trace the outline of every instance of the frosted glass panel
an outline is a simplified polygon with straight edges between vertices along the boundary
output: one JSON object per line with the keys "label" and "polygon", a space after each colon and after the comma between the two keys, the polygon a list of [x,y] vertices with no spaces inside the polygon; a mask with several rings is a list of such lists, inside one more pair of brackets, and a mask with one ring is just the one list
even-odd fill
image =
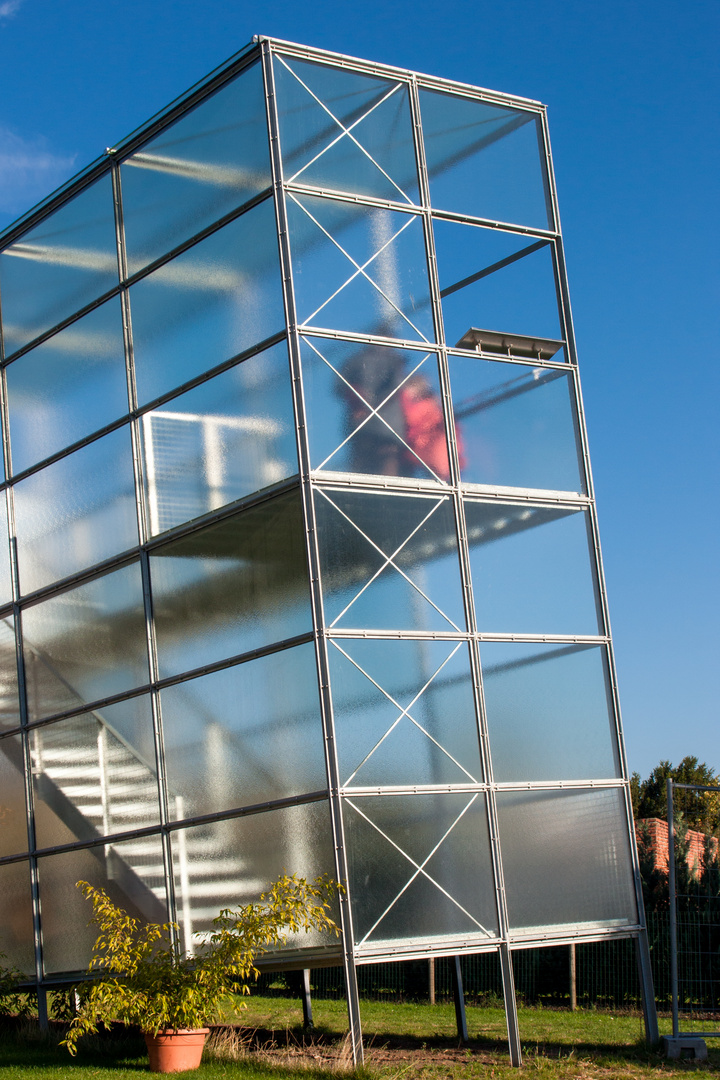
{"label": "frosted glass panel", "polygon": [[349,855],[350,891],[357,943],[371,945],[381,941],[432,939],[457,936],[492,937],[497,931],[497,923],[486,811],[482,795],[472,793],[400,795],[344,799],[345,834]]}
{"label": "frosted glass panel", "polygon": [[308,196],[292,195],[288,201],[288,217],[293,263],[293,272],[299,322],[309,325],[411,340],[430,341],[434,339],[422,221],[419,217],[376,207],[367,207]]}
{"label": "frosted glass panel", "polygon": [[157,550],[151,557],[151,571],[160,673],[164,676],[191,669],[311,630],[311,623],[303,528],[298,494],[292,493],[266,502]]}
{"label": "frosted glass panel", "polygon": [[[143,697],[33,730],[29,736],[32,761],[35,805],[44,804],[49,812],[38,817],[36,829],[38,847],[48,847],[59,843],[57,823],[61,822],[79,840],[90,840],[96,837],[159,824],[159,802],[153,742],[152,716],[148,699]],[[136,716],[131,715],[142,711],[144,723],[139,747],[124,735],[134,733]]]}
{"label": "frosted glass panel", "polygon": [[411,476],[447,481],[449,477],[449,461],[436,355],[432,353],[394,349],[329,339],[307,338],[303,340],[303,380],[309,431],[312,468],[380,475]]}
{"label": "frosted glass panel", "polygon": [[7,856],[28,851],[28,843],[24,780],[24,762],[21,735],[14,735],[0,739],[0,856]]}
{"label": "frosted glass panel", "polygon": [[604,647],[541,645],[482,642],[481,647],[484,695],[487,713],[495,781],[616,778],[620,775],[611,695],[606,668]]}
{"label": "frosted glass panel", "polygon": [[87,925],[92,912],[91,905],[76,886],[76,881],[83,880],[106,891],[113,902],[141,921],[165,922],[168,918],[165,895],[162,845],[159,836],[73,851],[38,859],[38,870],[42,908],[43,954],[46,973],[86,970],[97,935],[97,927]]}
{"label": "frosted glass panel", "polygon": [[112,186],[109,172],[0,253],[0,285],[5,355],[9,355],[118,284],[118,271]]}
{"label": "frosted glass panel", "polygon": [[515,930],[535,931],[565,924],[578,925],[598,923],[621,926],[637,922],[627,821],[622,789],[603,790],[511,792],[498,792],[499,828],[510,925]]}
{"label": "frosted glass panel", "polygon": [[323,735],[320,718],[314,646],[310,643],[219,671],[163,690],[161,695],[169,812],[172,817],[189,817],[325,789],[326,783]]}
{"label": "frosted glass panel", "polygon": [[130,427],[123,427],[93,442],[17,484],[14,490],[19,572],[22,593],[31,592],[56,580],[70,575],[137,545],[138,537]]}
{"label": "frosted glass panel", "polygon": [[265,201],[145,277],[130,289],[137,391],[140,404],[158,397],[273,335],[284,326],[273,200]]}
{"label": "frosted glass panel", "polygon": [[482,632],[583,634],[594,635],[601,632],[596,602],[586,514],[583,510],[535,507],[496,503],[482,503],[467,500],[466,507],[468,537],[478,628]]}
{"label": "frosted glass panel", "polygon": [[159,135],[129,156],[121,165],[125,236],[128,255],[128,270],[132,274],[270,185],[270,174],[264,90],[260,65],[255,64],[168,127]]}
{"label": "frosted glass panel", "polygon": [[480,484],[584,492],[569,376],[559,370],[488,361],[478,358],[449,356],[453,404],[460,454],[462,480]]}
{"label": "frosted glass panel", "polygon": [[370,77],[358,73],[300,60],[275,56],[274,63],[285,180],[332,190],[345,191],[398,201],[418,201],[417,175],[407,86],[396,81]]}
{"label": "frosted glass panel", "polygon": [[420,103],[431,198],[434,207],[489,219],[520,223],[541,228],[549,228],[549,211],[545,195],[544,169],[540,150],[542,135],[539,115],[529,112],[432,91],[420,90]]}
{"label": "frosted glass panel", "polygon": [[0,866],[0,952],[4,953],[3,965],[15,967],[29,977],[34,977],[35,969],[29,863],[25,862],[19,862]]}
{"label": "frosted glass panel", "polygon": [[452,507],[448,499],[395,496],[344,491],[318,492],[316,496],[316,510],[325,597],[325,614],[329,625],[347,628],[450,630],[464,628],[455,528]]}
{"label": "frosted glass panel", "polygon": [[362,640],[344,639],[330,643],[331,682],[341,784],[362,786],[468,783],[482,781],[472,684],[466,645],[455,642],[423,640]]}
{"label": "frosted glass panel", "polygon": [[[321,874],[335,875],[328,804],[323,801],[202,825],[171,833],[177,912],[183,947],[190,951],[212,927],[212,921],[222,909],[257,901],[263,890],[284,873],[296,874],[310,880]],[[337,946],[338,938],[334,936],[302,933],[286,942],[291,950],[323,945]]]}
{"label": "frosted glass panel", "polygon": [[[559,362],[565,355],[560,349],[562,338],[551,247],[548,243],[505,231],[493,230],[439,220],[433,222],[446,342],[450,346],[461,346],[461,340],[471,327],[493,332],[555,339],[557,343],[550,351]],[[511,353],[526,346],[532,353],[531,342],[518,342],[510,349]],[[497,345],[483,351],[504,351]]]}
{"label": "frosted glass panel", "polygon": [[7,520],[7,503],[5,497],[1,495],[0,500],[0,606],[9,603],[12,599],[12,585]]}
{"label": "frosted glass panel", "polygon": [[17,670],[16,647],[13,619],[10,615],[0,620],[0,729],[10,729],[20,725]]}
{"label": "frosted glass panel", "polygon": [[115,694],[147,682],[149,677],[142,586],[139,564],[135,563],[25,609],[22,615],[24,635],[23,641],[28,687],[28,708],[32,720]]}
{"label": "frosted glass panel", "polygon": [[284,342],[251,358],[140,418],[145,467],[145,494],[151,534],[157,534],[295,474],[298,469],[287,351]]}

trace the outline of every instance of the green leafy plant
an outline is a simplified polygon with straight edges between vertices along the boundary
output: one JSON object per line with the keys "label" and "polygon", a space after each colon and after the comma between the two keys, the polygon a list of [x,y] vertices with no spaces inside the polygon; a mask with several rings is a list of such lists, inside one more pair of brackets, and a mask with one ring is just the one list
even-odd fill
{"label": "green leafy plant", "polygon": [[249,993],[248,982],[258,975],[254,961],[258,955],[283,941],[287,934],[313,930],[339,933],[329,911],[339,886],[325,875],[310,882],[295,875],[284,875],[262,894],[259,903],[222,911],[214,921],[215,929],[193,957],[185,955],[177,948],[174,923],[144,924],[116,906],[104,892],[83,881],[76,883],[93,905],[92,922],[100,926],[88,972],[99,977],[84,984],[77,1014],[63,1043],[74,1056],[80,1037],[97,1031],[99,1023],[112,1020],[139,1025],[143,1031],[157,1035],[160,1031],[201,1028],[217,1019],[223,1002],[231,993]]}
{"label": "green leafy plant", "polygon": [[7,959],[5,953],[0,953],[0,1015],[17,1014],[26,1017],[30,1012],[30,998],[28,994],[18,990],[18,984],[24,980],[25,976],[17,968],[5,966],[2,962]]}

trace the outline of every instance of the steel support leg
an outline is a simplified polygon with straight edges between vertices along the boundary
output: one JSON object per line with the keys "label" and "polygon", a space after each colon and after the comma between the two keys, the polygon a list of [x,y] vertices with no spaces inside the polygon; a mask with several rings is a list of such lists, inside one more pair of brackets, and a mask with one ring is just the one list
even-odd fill
{"label": "steel support leg", "polygon": [[38,1023],[41,1031],[48,1031],[49,1027],[47,996],[47,992],[46,988],[42,986],[38,986],[37,990],[38,1012]]}
{"label": "steel support leg", "polygon": [[657,1014],[651,966],[647,931],[643,930],[635,939],[636,955],[641,987],[643,1014],[645,1027],[646,1041],[651,1045],[656,1045],[659,1041],[659,1035]]}
{"label": "steel support leg", "polygon": [[456,1020],[458,1035],[461,1042],[467,1043],[468,1039],[468,1033],[465,1007],[462,975],[459,956],[455,956],[451,965],[452,982],[454,999]]}
{"label": "steel support leg", "polygon": [[522,1057],[514,982],[514,975],[512,963],[512,958],[509,947],[505,944],[500,947],[500,956],[502,980],[511,1065],[518,1067],[522,1065]]}
{"label": "steel support leg", "polygon": [[314,1025],[313,1023],[310,980],[310,969],[303,969],[302,976],[301,992],[303,1012],[303,1028],[307,1031],[312,1029]]}

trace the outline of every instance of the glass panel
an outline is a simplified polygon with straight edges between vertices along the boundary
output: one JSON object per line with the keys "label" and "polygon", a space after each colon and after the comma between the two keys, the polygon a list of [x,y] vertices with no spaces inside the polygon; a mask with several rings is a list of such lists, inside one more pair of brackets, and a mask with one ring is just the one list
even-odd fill
{"label": "glass panel", "polygon": [[118,284],[118,270],[112,186],[109,172],[4,250],[0,256],[0,285],[5,356],[9,355]]}
{"label": "glass panel", "polygon": [[328,624],[344,628],[438,630],[465,629],[460,582],[455,526],[452,505],[447,498],[430,498],[345,491],[318,491],[316,497],[316,513],[325,599],[325,613]]}
{"label": "glass panel", "polygon": [[130,289],[137,391],[140,404],[156,398],[260,342],[285,326],[279,270],[274,204],[270,198],[145,277]]}
{"label": "glass panel", "polygon": [[162,678],[300,634],[312,628],[303,529],[299,495],[294,492],[262,504],[159,549],[150,557],[159,663]]}
{"label": "glass panel", "polygon": [[137,545],[138,537],[130,427],[123,427],[95,441],[15,485],[15,512],[21,592],[28,593]]}
{"label": "glass panel", "polygon": [[288,201],[288,222],[293,254],[293,272],[299,322],[320,327],[412,340],[434,340],[423,231],[420,217],[376,207],[369,207],[306,196],[292,195]]}
{"label": "glass panel", "polygon": [[148,667],[142,585],[139,563],[135,563],[25,609],[22,614],[23,638],[30,719],[36,719],[117,693],[148,682]]}
{"label": "glass panel", "polygon": [[584,924],[619,925],[634,924],[637,919],[628,831],[623,792],[618,789],[587,791],[546,791],[498,792],[497,801],[504,876],[511,929],[540,932],[565,924],[580,927]]}
{"label": "glass panel", "polygon": [[134,273],[269,186],[271,182],[264,92],[260,64],[255,64],[171,125],[127,158],[121,166],[124,222],[129,274]]}
{"label": "glass panel", "polygon": [[304,385],[312,468],[383,475],[419,476],[447,481],[449,477],[449,463],[436,354],[394,349],[330,339],[308,338],[302,341]]}
{"label": "glass panel", "polygon": [[494,230],[438,220],[433,221],[446,342],[450,346],[477,348],[477,337],[462,341],[469,330],[475,328],[490,332],[482,342],[483,351],[525,357],[564,359],[551,245],[547,242],[499,230]]}
{"label": "glass panel", "polygon": [[473,692],[467,647],[456,642],[423,640],[344,640],[330,643],[331,686],[341,784],[364,787],[478,782],[482,780]]}
{"label": "glass panel", "polygon": [[480,647],[483,669],[483,682],[495,781],[507,781],[616,778],[620,776],[612,703],[605,662],[605,648],[590,646],[565,646],[483,642]]}
{"label": "glass panel", "polygon": [[24,762],[21,735],[15,735],[0,739],[0,856],[14,855],[28,850],[28,841],[24,781]]}
{"label": "glass panel", "polygon": [[7,502],[3,491],[0,495],[0,604],[4,605],[12,600],[12,582],[10,560],[10,548],[8,534]]}
{"label": "glass panel", "polygon": [[43,955],[46,973],[83,971],[87,968],[97,934],[97,927],[88,923],[93,908],[76,886],[80,879],[106,891],[113,902],[141,921],[163,922],[168,920],[164,877],[162,845],[159,837],[151,836],[140,839],[59,854],[38,859],[38,871],[42,909]]}
{"label": "glass panel", "polygon": [[163,690],[161,695],[169,812],[172,818],[190,817],[320,790],[327,787],[314,646],[310,643],[222,670]]}
{"label": "glass panel", "polygon": [[[263,890],[284,873],[297,874],[309,880],[326,873],[335,878],[329,811],[327,802],[318,802],[202,825],[171,833],[177,915],[181,928],[181,942],[187,953],[204,940],[220,910],[257,901]],[[294,950],[321,945],[332,945],[338,941],[335,935],[302,934],[288,940],[287,947]]]}
{"label": "glass panel", "polygon": [[151,534],[156,534],[213,510],[298,472],[294,417],[286,345],[282,343],[251,358],[140,418],[144,457],[145,490]]}
{"label": "glass panel", "polygon": [[484,503],[466,500],[466,513],[468,537],[478,628],[481,632],[515,633],[580,634],[594,635],[601,632],[595,594],[593,564],[591,560],[587,514],[581,509],[536,507],[498,503]]}
{"label": "glass panel", "polygon": [[[149,697],[141,697],[33,730],[29,734],[32,761],[36,814],[36,833],[38,847],[48,847],[63,843],[68,829],[75,840],[92,840],[96,837],[159,824],[159,805],[153,735],[153,725]],[[43,814],[37,809],[42,804]]]}
{"label": "glass panel", "polygon": [[35,973],[32,911],[29,864],[25,861],[0,866],[0,950],[4,955],[3,964],[14,967],[33,978]]}
{"label": "glass panel", "polygon": [[285,179],[303,184],[392,200],[418,202],[417,174],[407,87],[403,84],[319,64],[276,56],[274,60],[280,130]]}
{"label": "glass panel", "polygon": [[571,387],[568,375],[559,370],[449,356],[453,404],[463,480],[481,484],[584,492],[575,426]]}
{"label": "glass panel", "polygon": [[9,365],[7,369],[7,381],[13,470],[16,474],[117,419],[128,412],[128,400],[120,300],[113,298]]}
{"label": "glass panel", "polygon": [[545,193],[545,174],[541,156],[542,136],[540,120],[537,114],[437,92],[421,90],[420,95],[423,132],[432,204],[437,208],[499,221],[510,222],[541,228],[552,228]]}
{"label": "glass panel", "polygon": [[425,939],[436,940],[452,936],[493,937],[498,931],[486,809],[482,794],[465,793],[365,797],[343,800],[346,839],[349,861],[349,895],[352,903],[356,944]]}
{"label": "glass panel", "polygon": [[20,721],[15,633],[13,620],[11,616],[0,619],[0,729],[9,729],[19,726]]}

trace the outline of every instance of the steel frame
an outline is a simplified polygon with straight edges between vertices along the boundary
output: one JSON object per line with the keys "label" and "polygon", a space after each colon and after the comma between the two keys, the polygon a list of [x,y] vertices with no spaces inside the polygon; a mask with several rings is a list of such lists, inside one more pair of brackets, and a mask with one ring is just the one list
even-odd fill
{"label": "steel frame", "polygon": [[[466,952],[498,951],[501,963],[511,1059],[518,1066],[521,1058],[511,951],[541,945],[633,936],[637,944],[648,1040],[657,1041],[657,1028],[612,645],[572,321],[545,108],[537,102],[259,36],[254,44],[234,57],[0,236],[0,247],[11,242],[108,170],[114,182],[119,284],[3,360],[0,378],[6,391],[6,366],[115,295],[120,297],[123,313],[129,412],[116,421],[12,476],[6,392],[2,402],[2,436],[7,480],[4,485],[10,526],[13,600],[0,611],[0,618],[13,618],[16,633],[21,725],[1,732],[0,738],[21,736],[25,758],[28,852],[0,858],[0,867],[26,861],[30,867],[36,979],[39,988],[59,980],[44,975],[37,867],[38,857],[101,845],[109,839],[36,848],[29,745],[30,731],[147,693],[152,703],[160,813],[158,826],[111,835],[110,843],[158,834],[163,844],[166,896],[171,917],[176,909],[170,835],[188,826],[328,800],[338,880],[348,881],[342,808],[346,796],[407,794],[408,787],[358,788],[340,785],[328,661],[329,641],[360,636],[372,639],[436,639],[468,643],[484,783],[463,785],[418,785],[410,790],[418,794],[449,790],[475,792],[484,802],[487,812],[499,932],[497,938],[434,943],[355,947],[350,895],[341,895],[340,916],[351,1040],[355,1061],[362,1061],[362,1037],[355,965],[382,959],[453,955]],[[567,359],[538,361],[480,353],[473,354],[490,361],[566,371],[572,384],[586,495],[470,485],[461,481],[450,390],[448,357],[469,355],[444,341],[441,298],[434,247],[433,220],[511,232],[551,246],[558,308]],[[170,820],[167,807],[159,690],[197,677],[310,641],[315,644],[328,782],[327,790],[177,821]],[[314,631],[167,678],[160,679],[148,567],[150,554],[169,543],[291,489],[299,491],[303,507]],[[287,340],[296,422],[299,476],[164,534],[150,537],[145,520],[143,470],[138,427],[144,414],[282,340]],[[128,290],[136,282],[270,197],[274,201],[287,328],[139,408],[135,392]],[[430,634],[417,631],[357,631],[328,627],[324,615],[322,577],[315,522],[315,494],[343,487],[378,492],[450,497],[453,506],[467,629]],[[271,186],[131,276],[127,274],[120,169],[121,159],[251,64],[262,63],[272,172]],[[450,433],[450,482],[388,477],[372,481],[310,467],[300,347],[301,338],[327,338],[434,354],[438,359],[446,424]],[[538,936],[510,931],[495,797],[498,791],[623,788],[638,910],[637,925],[618,927],[586,926]],[[508,783],[494,782],[478,644],[487,640],[594,644],[604,648],[610,674],[621,775],[603,780]],[[425,239],[435,341],[404,340],[297,324],[286,201],[293,193],[400,212],[421,220]],[[394,80],[408,86],[420,190],[419,204],[354,195],[284,179],[273,71],[274,58],[293,57]],[[595,561],[600,633],[588,636],[481,633],[476,626],[464,499],[561,506],[587,511]],[[34,721],[29,720],[20,613],[26,607],[140,559],[150,679],[146,685]],[[13,484],[128,423],[132,431],[136,507],[140,532],[138,546],[74,575],[20,597],[14,522]],[[546,197],[552,228],[542,229],[432,209],[425,159],[418,89],[446,92],[495,105],[526,110],[540,120]],[[337,949],[302,952],[303,964],[329,962]]]}

